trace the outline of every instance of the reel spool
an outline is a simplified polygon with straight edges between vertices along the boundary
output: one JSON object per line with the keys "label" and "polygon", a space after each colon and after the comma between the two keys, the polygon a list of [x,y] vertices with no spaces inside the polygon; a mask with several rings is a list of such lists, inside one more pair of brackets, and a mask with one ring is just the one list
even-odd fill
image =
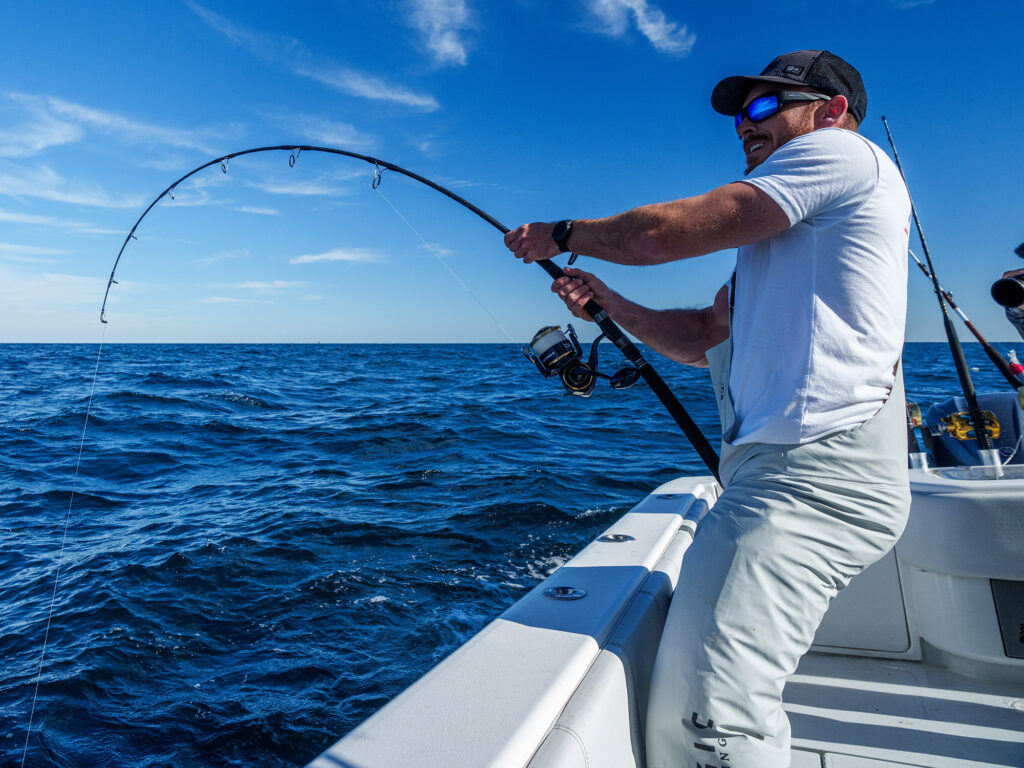
{"label": "reel spool", "polygon": [[640,377],[640,370],[634,366],[628,366],[620,369],[610,376],[598,371],[598,345],[605,335],[601,333],[592,343],[589,358],[585,363],[582,359],[583,351],[573,327],[570,323],[565,334],[559,326],[545,326],[536,333],[528,346],[522,347],[521,352],[535,364],[538,370],[547,378],[558,376],[567,392],[574,395],[588,397],[592,394],[598,378],[606,378],[613,389],[625,389],[636,383]]}

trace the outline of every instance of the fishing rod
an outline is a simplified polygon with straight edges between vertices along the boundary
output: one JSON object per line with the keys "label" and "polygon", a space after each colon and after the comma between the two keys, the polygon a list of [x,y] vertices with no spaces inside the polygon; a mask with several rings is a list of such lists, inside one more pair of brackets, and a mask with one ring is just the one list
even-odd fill
{"label": "fishing rod", "polygon": [[[227,173],[230,160],[242,156],[271,151],[290,151],[289,164],[293,168],[301,152],[314,152],[345,156],[374,165],[373,189],[379,188],[383,171],[390,170],[434,189],[475,214],[505,235],[510,230],[490,215],[447,188],[423,176],[394,164],[374,157],[336,148],[305,145],[278,145],[243,150],[224,155],[209,161],[188,172],[174,182],[152,201],[139,217],[126,237],[115,260],[105,292],[100,315],[101,324],[107,322],[105,312],[111,286],[117,283],[115,275],[121,257],[143,219],[160,200],[169,195],[173,199],[174,189],[193,175],[219,163],[223,173]],[[611,341],[636,368],[688,439],[714,477],[719,480],[719,457],[699,428],[660,376],[636,347],[596,301],[591,298],[583,308],[600,327],[603,336]],[[565,276],[563,269],[548,259],[535,262],[554,279]]]}
{"label": "fishing rod", "polygon": [[[973,383],[960,341],[948,311],[941,287],[938,280],[919,218],[907,185],[908,198],[910,199],[912,216],[917,229],[927,263],[935,294],[938,300],[943,319],[943,323],[947,339],[968,408],[968,413],[980,450],[985,451],[993,449],[986,427],[985,418],[980,409]],[[885,127],[889,142],[892,148],[894,160],[906,186],[907,180],[886,118],[883,114],[881,118]]]}
{"label": "fishing rod", "polygon": [[[1015,376],[1004,356],[989,343],[954,300],[951,293],[940,286],[943,298],[946,302],[959,316],[964,324],[981,344],[985,352],[1009,383],[1016,389],[1022,387],[1024,383]],[[911,256],[926,277],[930,279],[931,274],[926,267],[912,250],[908,250]]]}

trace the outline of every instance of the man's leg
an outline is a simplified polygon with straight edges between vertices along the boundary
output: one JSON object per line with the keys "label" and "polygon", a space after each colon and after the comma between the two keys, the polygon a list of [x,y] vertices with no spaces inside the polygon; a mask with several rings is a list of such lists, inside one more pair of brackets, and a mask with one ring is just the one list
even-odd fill
{"label": "man's leg", "polygon": [[852,524],[847,520],[874,507],[891,515],[893,507],[906,506],[907,493],[899,489],[859,489],[850,493],[838,493],[795,478],[763,480],[755,476],[733,482],[700,524],[695,541],[687,551],[652,677],[648,722],[648,768],[709,766],[739,768],[787,768],[790,763],[790,725],[780,702],[784,683],[810,645],[832,597],[858,572],[887,552],[900,531],[880,532],[877,526]]}

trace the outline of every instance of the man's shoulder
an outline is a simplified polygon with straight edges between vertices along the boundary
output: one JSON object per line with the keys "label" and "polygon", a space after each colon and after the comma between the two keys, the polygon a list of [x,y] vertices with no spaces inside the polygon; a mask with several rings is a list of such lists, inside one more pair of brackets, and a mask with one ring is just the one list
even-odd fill
{"label": "man's shoulder", "polygon": [[873,183],[883,156],[875,145],[855,132],[837,128],[823,128],[795,137],[780,147],[748,176],[748,181],[775,176],[807,178],[821,176],[830,177],[837,174],[862,178]]}
{"label": "man's shoulder", "polygon": [[834,127],[828,127],[815,130],[794,138],[784,146],[797,150],[809,150],[813,148],[824,149],[833,149],[844,154],[866,152],[874,155],[881,150],[872,142],[857,132],[846,129]]}

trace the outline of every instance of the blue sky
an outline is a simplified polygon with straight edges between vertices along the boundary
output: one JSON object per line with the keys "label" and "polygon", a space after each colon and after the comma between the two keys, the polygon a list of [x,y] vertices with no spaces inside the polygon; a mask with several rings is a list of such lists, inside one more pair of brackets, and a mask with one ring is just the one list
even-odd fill
{"label": "blue sky", "polygon": [[[281,143],[319,143],[377,156],[448,185],[510,227],[526,221],[607,215],[643,203],[697,194],[741,177],[744,162],[729,119],[710,110],[709,90],[724,75],[758,72],[776,53],[807,48],[831,49],[861,69],[870,98],[863,134],[887,148],[880,115],[889,117],[941,280],[990,339],[1015,338],[987,289],[1003,270],[1024,266],[1012,251],[1023,239],[1024,174],[1017,116],[1024,67],[1018,46],[1024,3],[887,0],[711,4],[642,0],[329,0],[282,3],[230,0],[71,3],[39,1],[6,6],[0,36],[0,342],[99,341],[102,293],[121,242],[145,206],[172,181],[206,160],[232,151]],[[346,158],[305,154],[290,168],[287,153],[266,153],[199,174],[150,212],[120,263],[107,310],[106,342],[427,342],[527,340],[540,325],[570,320],[539,267],[520,265],[503,249],[500,233],[435,192],[387,173],[380,188],[413,230],[371,189],[372,167]],[[732,269],[733,253],[673,264],[634,270],[580,259],[631,298],[658,307],[706,305]],[[910,276],[909,340],[939,340],[941,328],[931,287],[915,269]]]}

